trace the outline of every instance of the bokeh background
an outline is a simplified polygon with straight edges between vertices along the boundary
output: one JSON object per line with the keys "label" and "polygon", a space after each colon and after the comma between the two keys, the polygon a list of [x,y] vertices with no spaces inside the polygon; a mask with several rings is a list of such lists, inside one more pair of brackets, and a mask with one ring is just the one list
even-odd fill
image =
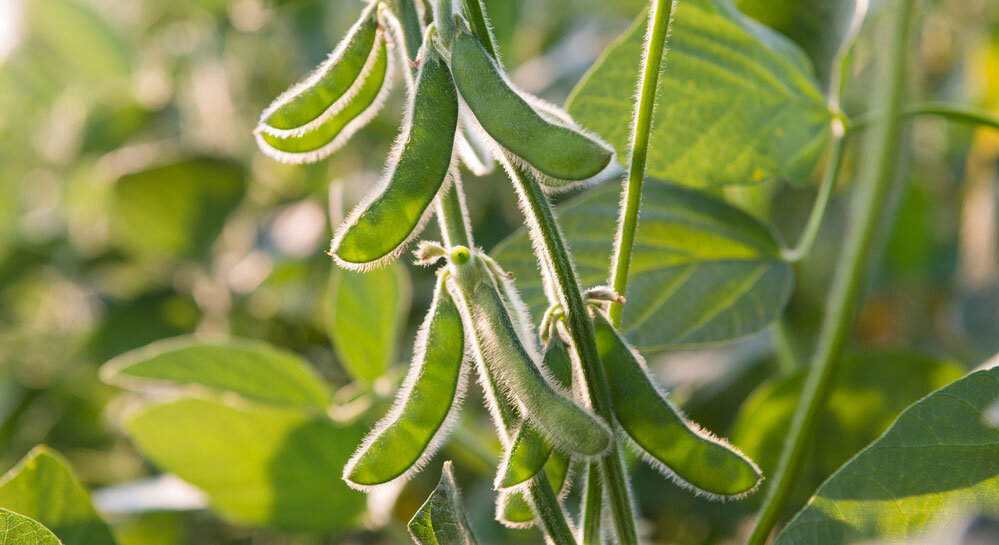
{"label": "bokeh background", "polygon": [[[227,544],[406,543],[405,524],[437,482],[441,460],[454,458],[475,531],[485,543],[540,543],[537,531],[508,531],[494,522],[490,484],[499,449],[480,403],[468,401],[455,438],[397,498],[377,498],[352,522],[319,534],[240,523],[201,505],[205,498],[177,483],[147,480],[160,473],[121,432],[120,416],[131,401],[128,393],[99,381],[97,368],[109,359],[153,341],[189,333],[228,335],[263,340],[304,355],[337,392],[337,403],[360,408],[339,415],[363,428],[384,413],[408,359],[412,338],[431,297],[433,271],[402,266],[404,323],[397,333],[396,365],[378,381],[358,384],[342,363],[328,333],[331,262],[324,254],[335,218],[377,180],[401,117],[402,93],[397,91],[381,114],[329,160],[313,166],[282,166],[259,153],[250,134],[262,109],[283,90],[324,59],[363,7],[357,0],[0,0],[0,473],[42,442],[67,456],[124,545]],[[858,351],[826,433],[852,441],[819,439],[798,502],[843,461],[879,434],[899,410],[933,388],[930,384],[894,389],[897,375],[876,376],[864,362],[877,349],[909,365],[931,356],[959,375],[999,352],[999,133],[926,118],[914,122],[907,143],[906,180],[895,197],[897,213],[858,325]],[[779,415],[789,412],[800,376],[781,376],[769,331],[730,347],[662,356],[651,363],[694,419],[772,465],[782,437]],[[520,86],[560,104],[607,44],[628,26],[645,4],[637,0],[486,0],[502,56]],[[943,0],[921,4],[912,91],[913,96],[999,109],[999,4],[993,0]],[[642,465],[634,464],[634,487],[642,509],[643,529],[656,543],[734,543],[759,500],[716,505],[690,496]],[[844,200],[838,193],[813,257],[799,266],[788,318],[792,351],[809,353],[842,234]],[[488,250],[521,225],[510,184],[497,174],[465,181],[477,243]],[[815,192],[774,184],[724,195],[774,223],[789,241],[796,238]],[[868,28],[861,36],[846,110],[863,112],[871,50]],[[768,24],[787,29],[781,1],[744,0],[743,7]],[[362,505],[361,494],[337,488],[324,501]],[[174,505],[164,500],[167,489],[181,497]],[[156,482],[168,488],[128,488]],[[153,504],[137,509],[139,496]]]}

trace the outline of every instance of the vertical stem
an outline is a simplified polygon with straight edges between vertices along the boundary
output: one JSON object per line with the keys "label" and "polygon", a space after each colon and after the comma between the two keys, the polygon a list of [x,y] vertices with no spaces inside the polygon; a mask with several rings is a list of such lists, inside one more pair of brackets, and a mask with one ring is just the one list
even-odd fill
{"label": "vertical stem", "polygon": [[571,528],[568,523],[567,517],[558,500],[545,474],[542,470],[528,482],[526,496],[534,511],[541,529],[551,540],[555,545],[575,545],[576,541]]}
{"label": "vertical stem", "polygon": [[838,118],[832,122],[832,140],[830,154],[820,187],[805,227],[797,243],[793,249],[785,250],[783,257],[787,262],[795,262],[799,261],[808,255],[812,248],[816,239],[826,212],[835,184],[841,170],[846,132],[842,120]]}
{"label": "vertical stem", "polygon": [[438,205],[437,212],[438,220],[444,241],[447,246],[462,245],[470,248],[473,244],[471,231],[465,221],[467,213],[463,200],[459,183],[455,180],[447,189],[438,196]]}
{"label": "vertical stem", "polygon": [[581,541],[582,545],[602,545],[601,529],[602,517],[602,489],[599,471],[599,464],[590,462],[587,466],[586,484],[580,517],[582,521],[582,530]]}
{"label": "vertical stem", "polygon": [[816,352],[775,475],[760,513],[760,517],[748,541],[748,545],[764,545],[784,508],[804,460],[805,448],[814,433],[816,422],[826,403],[845,341],[852,327],[860,298],[871,247],[877,232],[890,188],[900,147],[901,123],[898,117],[903,103],[910,20],[913,12],[913,0],[898,0],[890,35],[889,55],[881,59],[884,76],[875,92],[875,99],[885,105],[886,115],[872,132],[866,148],[871,151],[872,160],[865,163],[854,188],[849,227],[835,274]]}
{"label": "vertical stem", "polygon": [[[631,258],[637,226],[650,134],[656,99],[657,88],[672,12],[677,0],[655,0],[650,14],[642,70],[642,80],[637,101],[632,134],[631,157],[628,179],[625,188],[624,207],[621,212],[613,262],[612,285],[617,293],[625,295]],[[620,326],[623,308],[620,303],[614,302],[610,308],[610,318],[615,328]]]}

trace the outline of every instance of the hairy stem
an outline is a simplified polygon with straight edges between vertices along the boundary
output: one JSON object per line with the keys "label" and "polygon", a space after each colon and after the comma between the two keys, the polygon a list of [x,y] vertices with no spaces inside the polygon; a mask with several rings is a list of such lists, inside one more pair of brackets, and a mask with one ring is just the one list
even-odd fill
{"label": "hairy stem", "polygon": [[860,300],[872,243],[879,228],[892,181],[900,147],[902,105],[904,94],[906,65],[913,0],[898,0],[890,35],[889,55],[881,59],[884,76],[875,92],[875,99],[884,105],[886,115],[874,126],[867,149],[871,150],[871,161],[866,161],[857,181],[851,206],[850,222],[834,278],[815,354],[777,469],[755,527],[748,541],[748,545],[764,545],[784,508],[804,461],[806,446],[813,435],[818,417],[825,407],[845,341],[851,329]]}
{"label": "hairy stem", "polygon": [[[982,109],[965,105],[940,102],[927,102],[923,103],[915,103],[907,106],[894,114],[895,116],[912,117],[926,115],[938,115],[953,121],[958,122],[989,127],[999,130],[999,114]],[[851,132],[862,130],[871,126],[887,114],[883,111],[874,111],[859,116],[852,120],[850,127]]]}
{"label": "hairy stem", "polygon": [[571,527],[569,526],[566,513],[561,507],[544,471],[541,471],[527,483],[527,497],[535,513],[541,529],[556,545],[567,545],[576,543]]}
{"label": "hairy stem", "polygon": [[582,522],[581,535],[581,545],[602,545],[601,529],[602,517],[602,489],[599,471],[599,464],[591,463],[586,465],[586,484],[580,517]]}
{"label": "hairy stem", "polygon": [[783,258],[787,261],[793,263],[801,260],[809,254],[817,237],[829,203],[831,195],[842,167],[842,163],[845,139],[845,131],[842,121],[838,118],[833,121],[831,149],[829,158],[820,187],[805,227],[796,245],[791,249],[784,249]]}

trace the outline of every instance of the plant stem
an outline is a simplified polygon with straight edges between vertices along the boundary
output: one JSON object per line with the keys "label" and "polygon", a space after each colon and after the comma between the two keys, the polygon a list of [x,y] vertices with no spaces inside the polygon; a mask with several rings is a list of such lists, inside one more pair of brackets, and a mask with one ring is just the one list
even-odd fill
{"label": "plant stem", "polygon": [[[649,15],[649,24],[642,68],[642,80],[637,101],[633,127],[629,176],[625,186],[624,207],[621,212],[613,262],[613,269],[611,283],[618,294],[625,295],[632,253],[637,226],[652,122],[655,107],[658,82],[669,32],[669,23],[676,0],[656,0]],[[622,303],[613,302],[610,308],[610,318],[614,327],[620,327],[623,309]]]}
{"label": "plant stem", "polygon": [[573,545],[577,542],[567,521],[567,516],[560,504],[543,470],[528,481],[527,490],[527,497],[532,507],[542,531],[557,545]]}
{"label": "plant stem", "polygon": [[804,461],[805,449],[814,433],[818,417],[825,407],[845,341],[852,327],[859,302],[872,243],[877,233],[890,189],[900,146],[901,122],[899,114],[902,110],[910,26],[914,0],[899,0],[892,23],[889,56],[881,59],[884,76],[875,92],[875,99],[885,105],[887,115],[880,119],[870,136],[871,161],[866,161],[854,189],[849,227],[835,274],[815,354],[777,469],[755,527],[748,541],[748,545],[764,545],[785,506]]}
{"label": "plant stem", "polygon": [[[986,110],[965,105],[940,102],[913,103],[895,113],[896,116],[911,117],[926,115],[938,115],[957,122],[989,127],[999,130],[999,114],[993,113]],[[873,111],[861,115],[852,120],[849,130],[853,132],[865,129],[881,119],[886,113],[882,111]]]}
{"label": "plant stem", "polygon": [[788,328],[786,319],[782,317],[772,324],[771,329],[771,336],[775,349],[777,363],[780,373],[785,376],[792,374],[799,368],[799,362],[793,346]]}
{"label": "plant stem", "polygon": [[585,466],[587,471],[586,484],[580,517],[582,526],[581,545],[602,545],[601,529],[602,517],[602,499],[603,495],[599,471],[599,465],[595,463],[590,463]]}
{"label": "plant stem", "polygon": [[466,212],[461,192],[461,186],[453,182],[448,189],[439,195],[437,214],[441,232],[444,239],[444,243],[448,246],[462,245],[468,247],[474,245],[471,231],[465,221]]}

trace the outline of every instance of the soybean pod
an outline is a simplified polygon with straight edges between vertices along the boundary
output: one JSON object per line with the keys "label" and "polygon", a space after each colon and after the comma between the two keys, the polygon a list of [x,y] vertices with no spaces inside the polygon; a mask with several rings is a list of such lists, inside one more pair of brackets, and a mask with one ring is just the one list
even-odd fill
{"label": "soybean pod", "polygon": [[332,241],[330,252],[339,265],[352,270],[365,270],[397,257],[411,239],[417,235],[432,212],[431,205],[453,170],[452,157],[458,118],[458,101],[450,73],[433,48],[425,46],[410,110],[407,114],[406,128],[398,140],[388,162],[390,166],[380,185],[347,218]]}
{"label": "soybean pod", "polygon": [[614,153],[607,145],[557,116],[539,110],[509,81],[501,67],[476,38],[467,32],[458,31],[451,44],[451,69],[455,83],[461,96],[484,130],[500,145],[543,174],[562,180],[584,180],[597,175],[611,162]]}
{"label": "soybean pod", "polygon": [[655,385],[641,356],[637,354],[611,325],[602,313],[596,311],[594,318],[596,341],[605,370],[616,417],[622,428],[637,446],[643,457],[650,465],[679,484],[708,497],[716,499],[738,497],[754,491],[763,478],[757,465],[724,440],[714,436],[687,420]]}
{"label": "soybean pod", "polygon": [[258,131],[281,137],[295,136],[312,130],[340,112],[352,99],[357,90],[354,85],[363,72],[376,41],[378,31],[377,2],[371,2],[345,37],[328,58],[316,71],[281,95],[262,113]]}
{"label": "soybean pod", "polygon": [[441,276],[438,280],[431,307],[417,337],[412,364],[394,405],[386,417],[379,422],[344,468],[343,478],[350,486],[363,490],[400,479],[406,480],[420,468],[437,450],[456,416],[464,393],[467,376],[464,361],[464,334],[461,316],[444,285],[445,280]]}

